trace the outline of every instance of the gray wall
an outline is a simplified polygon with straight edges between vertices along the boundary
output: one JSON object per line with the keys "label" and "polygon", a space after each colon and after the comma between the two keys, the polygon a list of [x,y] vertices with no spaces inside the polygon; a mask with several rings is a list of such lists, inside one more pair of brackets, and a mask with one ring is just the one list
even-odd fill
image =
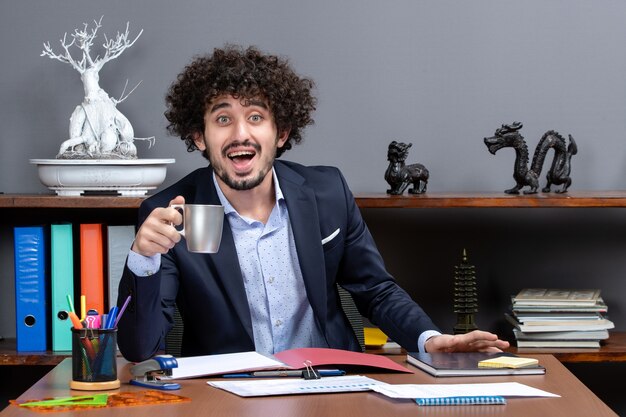
{"label": "gray wall", "polygon": [[625,155],[622,134],[626,129],[626,24],[626,3],[618,1],[547,0],[517,1],[315,1],[301,2],[274,0],[221,2],[202,0],[164,1],[4,0],[0,6],[0,97],[1,145],[0,160],[0,192],[44,192],[29,158],[52,158],[67,135],[69,114],[82,99],[82,88],[78,73],[65,64],[40,56],[43,41],[49,41],[58,52],[60,37],[85,23],[104,16],[101,34],[113,35],[130,21],[131,35],[145,29],[139,41],[119,58],[107,64],[100,73],[102,85],[110,95],[118,96],[127,78],[131,86],[143,79],[141,86],[118,108],[131,120],[138,136],[157,136],[157,145],[151,149],[138,143],[141,158],[176,158],[177,164],[169,169],[166,185],[205,161],[197,154],[188,155],[180,141],[165,134],[163,97],[167,87],[192,56],[229,42],[258,45],[261,49],[289,57],[298,71],[317,80],[319,101],[315,125],[308,130],[303,143],[284,157],[308,164],[330,164],[342,168],[354,192],[385,191],[386,145],[392,140],[414,142],[408,162],[422,162],[431,170],[430,191],[498,191],[510,186],[513,154],[506,151],[490,156],[481,140],[503,123],[520,120],[531,151],[545,131],[552,129],[576,137],[580,150],[573,162],[573,189],[624,189]]}
{"label": "gray wall", "polygon": [[[307,164],[330,164],[341,168],[354,192],[385,192],[386,146],[391,139],[414,142],[408,162],[423,162],[431,172],[429,191],[500,191],[512,185],[513,152],[507,149],[492,157],[481,141],[502,123],[520,120],[531,151],[544,131],[554,129],[577,138],[580,153],[573,158],[573,189],[624,189],[626,112],[626,2],[551,1],[322,1],[299,3],[279,0],[223,2],[200,1],[3,1],[0,9],[1,109],[0,191],[7,193],[46,193],[29,158],[53,158],[67,134],[69,114],[82,99],[82,86],[77,72],[68,65],[39,56],[45,40],[58,52],[62,35],[104,15],[102,33],[112,36],[129,21],[132,34],[145,30],[136,44],[117,59],[105,65],[100,75],[103,88],[118,97],[127,78],[131,86],[142,80],[138,89],[119,107],[133,123],[137,136],[157,136],[157,145],[150,149],[138,142],[141,158],[176,158],[176,164],[169,167],[166,186],[205,162],[198,153],[188,154],[180,140],[165,134],[163,93],[190,58],[227,42],[258,45],[261,49],[289,57],[299,72],[316,80],[319,103],[315,125],[307,130],[304,142],[283,157]],[[498,328],[508,295],[527,285],[601,286],[617,319],[626,316],[619,304],[625,286],[620,282],[626,268],[615,256],[622,252],[620,211],[602,211],[606,235],[587,220],[598,217],[595,210],[568,212],[546,210],[464,211],[408,211],[404,213],[368,210],[364,213],[392,272],[448,330],[455,320],[449,309],[452,270],[465,246],[481,274],[484,327]],[[438,294],[424,299],[420,295],[427,290]],[[394,241],[399,237],[412,243],[406,246]],[[576,245],[579,256],[573,257],[571,246]],[[621,329],[625,320],[615,320]]]}

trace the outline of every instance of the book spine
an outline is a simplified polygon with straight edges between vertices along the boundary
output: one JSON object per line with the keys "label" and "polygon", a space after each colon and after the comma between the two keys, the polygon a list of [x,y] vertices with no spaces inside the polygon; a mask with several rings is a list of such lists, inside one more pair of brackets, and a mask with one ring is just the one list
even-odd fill
{"label": "book spine", "polygon": [[506,399],[501,396],[458,396],[456,397],[424,398],[418,398],[415,400],[418,405],[423,406],[454,405],[491,405],[506,404]]}

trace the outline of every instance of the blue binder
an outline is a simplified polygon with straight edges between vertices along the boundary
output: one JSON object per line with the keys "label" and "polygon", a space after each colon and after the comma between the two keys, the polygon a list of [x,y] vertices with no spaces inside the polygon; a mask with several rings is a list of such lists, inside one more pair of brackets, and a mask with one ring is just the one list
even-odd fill
{"label": "blue binder", "polygon": [[30,351],[46,351],[46,327],[47,321],[46,308],[45,263],[46,257],[43,225],[33,227],[14,227],[15,276],[16,324],[17,352]]}
{"label": "blue binder", "polygon": [[74,298],[74,273],[72,224],[51,224],[50,249],[51,257],[50,261],[51,267],[51,309],[52,351],[72,351],[72,335],[71,330],[72,324],[68,314],[69,307],[68,306],[67,296]]}

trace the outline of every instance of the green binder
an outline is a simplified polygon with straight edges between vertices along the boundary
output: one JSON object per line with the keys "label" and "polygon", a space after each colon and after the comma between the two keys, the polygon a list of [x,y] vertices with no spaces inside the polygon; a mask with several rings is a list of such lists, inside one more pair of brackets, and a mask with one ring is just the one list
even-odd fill
{"label": "green binder", "polygon": [[69,308],[67,300],[67,294],[74,298],[73,269],[73,249],[72,224],[51,224],[51,297],[52,351],[71,351],[71,330],[72,324],[67,313]]}

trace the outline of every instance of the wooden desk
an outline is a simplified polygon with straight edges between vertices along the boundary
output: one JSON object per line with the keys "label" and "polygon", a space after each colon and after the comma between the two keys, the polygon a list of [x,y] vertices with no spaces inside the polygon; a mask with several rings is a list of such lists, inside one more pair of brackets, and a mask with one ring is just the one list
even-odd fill
{"label": "wooden desk", "polygon": [[[483,382],[500,382],[515,381],[560,395],[562,398],[509,398],[506,405],[420,407],[410,400],[394,400],[373,392],[301,395],[251,398],[242,398],[207,385],[205,379],[183,380],[181,389],[172,393],[192,398],[192,402],[180,404],[130,407],[93,410],[90,415],[108,417],[143,417],[164,416],[183,417],[240,416],[259,417],[356,416],[360,417],[375,416],[455,416],[460,415],[483,416],[544,416],[557,417],[594,416],[618,416],[610,409],[559,362],[552,355],[534,355],[547,369],[547,374],[535,376],[462,378],[434,378],[407,364],[416,374],[399,374],[381,373],[367,375],[376,379],[391,383],[428,383],[433,384]],[[71,359],[65,359],[49,373],[21,396],[19,400],[80,395],[85,393],[68,389],[71,376]],[[34,417],[41,414],[14,406],[9,406],[0,413],[0,417]],[[87,416],[88,411],[45,414],[51,417]],[[120,378],[123,382],[128,379],[127,362],[119,360]],[[121,390],[140,390],[143,388],[122,384]],[[393,356],[394,360],[404,364],[404,356]]]}

